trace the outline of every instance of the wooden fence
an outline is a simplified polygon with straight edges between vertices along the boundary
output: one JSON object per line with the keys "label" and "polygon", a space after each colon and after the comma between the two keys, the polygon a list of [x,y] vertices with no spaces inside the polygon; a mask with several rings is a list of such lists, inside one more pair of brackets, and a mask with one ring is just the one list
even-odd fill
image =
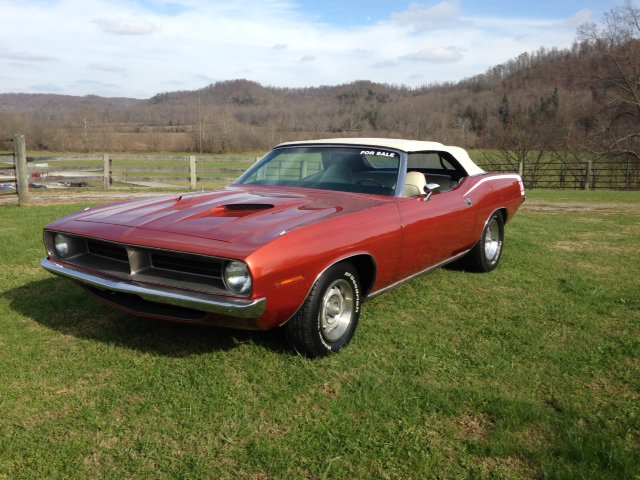
{"label": "wooden fence", "polygon": [[28,193],[34,189],[71,188],[97,188],[108,190],[116,186],[123,187],[193,189],[221,187],[234,181],[250,166],[257,161],[256,157],[244,156],[140,154],[119,154],[114,157],[108,154],[98,156],[82,155],[49,156],[27,157],[24,148],[24,136],[16,135],[14,139],[14,153],[0,157],[0,194],[18,195],[19,203],[28,203]]}
{"label": "wooden fence", "polygon": [[[257,157],[207,155],[199,156],[155,154],[119,154],[113,157],[108,154],[99,156],[79,155],[27,157],[24,135],[13,135],[13,154],[0,154],[0,194],[17,195],[20,205],[29,201],[29,191],[38,188],[101,188],[107,190],[117,185],[156,188],[196,189],[221,187],[233,181],[252,164],[256,161]],[[489,171],[520,173],[527,188],[640,190],[640,162],[630,159],[623,162],[596,160],[580,163],[547,162],[533,165],[492,163],[482,167]]]}
{"label": "wooden fence", "polygon": [[519,172],[523,179],[526,188],[573,189],[581,189],[640,190],[640,164],[638,160],[629,159],[623,162],[615,162],[605,159],[582,162],[563,163],[559,162],[547,162],[529,166],[521,164],[514,168],[513,164],[504,164],[494,163],[482,167],[488,170],[502,172]]}
{"label": "wooden fence", "polygon": [[18,194],[18,199],[20,205],[24,204],[28,202],[28,171],[26,155],[25,140],[24,135],[16,135],[13,136],[13,154],[4,155],[4,157],[11,156],[10,160],[6,161],[3,157],[0,161],[0,193]]}

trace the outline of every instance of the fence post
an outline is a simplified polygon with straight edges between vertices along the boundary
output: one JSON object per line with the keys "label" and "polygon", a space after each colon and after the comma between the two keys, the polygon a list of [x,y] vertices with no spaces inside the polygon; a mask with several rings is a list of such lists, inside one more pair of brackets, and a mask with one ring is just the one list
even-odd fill
{"label": "fence post", "polygon": [[105,190],[109,190],[112,184],[112,161],[110,158],[109,154],[103,154],[103,187]]}
{"label": "fence post", "polygon": [[29,175],[26,158],[25,136],[22,134],[15,134],[13,137],[14,163],[15,169],[16,183],[19,205],[27,204],[29,200],[28,179]]}
{"label": "fence post", "polygon": [[190,180],[190,187],[193,191],[194,190],[196,189],[197,177],[197,161],[195,156],[190,156],[189,158]]}
{"label": "fence post", "polygon": [[586,171],[583,190],[589,190],[590,188],[590,182],[592,175],[593,165],[592,160],[587,160]]}

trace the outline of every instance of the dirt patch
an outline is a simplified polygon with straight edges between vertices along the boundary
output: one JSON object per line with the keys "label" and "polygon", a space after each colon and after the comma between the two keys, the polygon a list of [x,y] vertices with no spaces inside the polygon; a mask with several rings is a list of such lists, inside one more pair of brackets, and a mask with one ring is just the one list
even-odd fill
{"label": "dirt patch", "polygon": [[578,243],[577,242],[561,241],[562,242],[557,242],[554,246],[555,249],[566,252],[571,252],[580,251],[582,246]]}
{"label": "dirt patch", "polygon": [[594,213],[600,215],[631,215],[640,216],[640,205],[633,203],[604,203],[582,202],[548,202],[531,200],[527,200],[521,207],[521,211],[539,213],[578,213],[587,214]]}
{"label": "dirt patch", "polygon": [[458,425],[461,432],[461,440],[466,440],[470,439],[479,440],[486,440],[487,436],[487,429],[493,426],[491,420],[484,416],[465,415],[458,420]]}
{"label": "dirt patch", "polygon": [[[147,191],[119,191],[114,192],[96,191],[72,191],[74,192],[65,191],[63,192],[50,192],[39,194],[30,194],[29,199],[29,205],[45,205],[88,202],[97,202],[112,203],[132,199],[166,195],[169,192]],[[0,205],[18,205],[18,199],[16,195],[5,195],[0,198]],[[183,192],[176,192],[176,196],[187,191]]]}

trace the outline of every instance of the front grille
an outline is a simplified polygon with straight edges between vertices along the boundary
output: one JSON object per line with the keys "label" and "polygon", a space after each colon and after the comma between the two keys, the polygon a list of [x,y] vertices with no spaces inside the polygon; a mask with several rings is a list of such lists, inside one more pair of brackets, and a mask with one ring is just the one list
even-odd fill
{"label": "front grille", "polygon": [[212,260],[197,258],[197,259],[163,253],[151,253],[151,262],[154,268],[162,269],[172,271],[220,279],[221,275],[222,263],[218,260]]}
{"label": "front grille", "polygon": [[128,256],[126,248],[119,245],[110,243],[93,240],[87,240],[87,249],[89,253],[100,256],[119,261],[128,262]]}
{"label": "front grille", "polygon": [[[215,294],[229,294],[222,280],[222,271],[227,260],[219,258],[122,244],[67,235],[74,254],[57,260],[124,280]],[[47,232],[48,238],[46,239],[51,255],[55,257],[55,250],[52,246],[54,232]]]}

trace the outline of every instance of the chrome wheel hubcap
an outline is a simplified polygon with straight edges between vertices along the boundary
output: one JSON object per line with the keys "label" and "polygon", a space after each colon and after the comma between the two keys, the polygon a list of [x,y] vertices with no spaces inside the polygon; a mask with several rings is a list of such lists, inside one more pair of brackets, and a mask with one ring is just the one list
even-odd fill
{"label": "chrome wheel hubcap", "polygon": [[354,297],[353,289],[350,283],[342,279],[338,279],[331,284],[323,296],[320,313],[320,327],[321,333],[324,339],[330,342],[336,342],[345,332],[351,323],[353,317]]}
{"label": "chrome wheel hubcap", "polygon": [[493,219],[492,219],[486,229],[484,240],[484,246],[485,256],[487,260],[491,261],[495,260],[499,250],[500,240],[500,229],[498,223]]}

